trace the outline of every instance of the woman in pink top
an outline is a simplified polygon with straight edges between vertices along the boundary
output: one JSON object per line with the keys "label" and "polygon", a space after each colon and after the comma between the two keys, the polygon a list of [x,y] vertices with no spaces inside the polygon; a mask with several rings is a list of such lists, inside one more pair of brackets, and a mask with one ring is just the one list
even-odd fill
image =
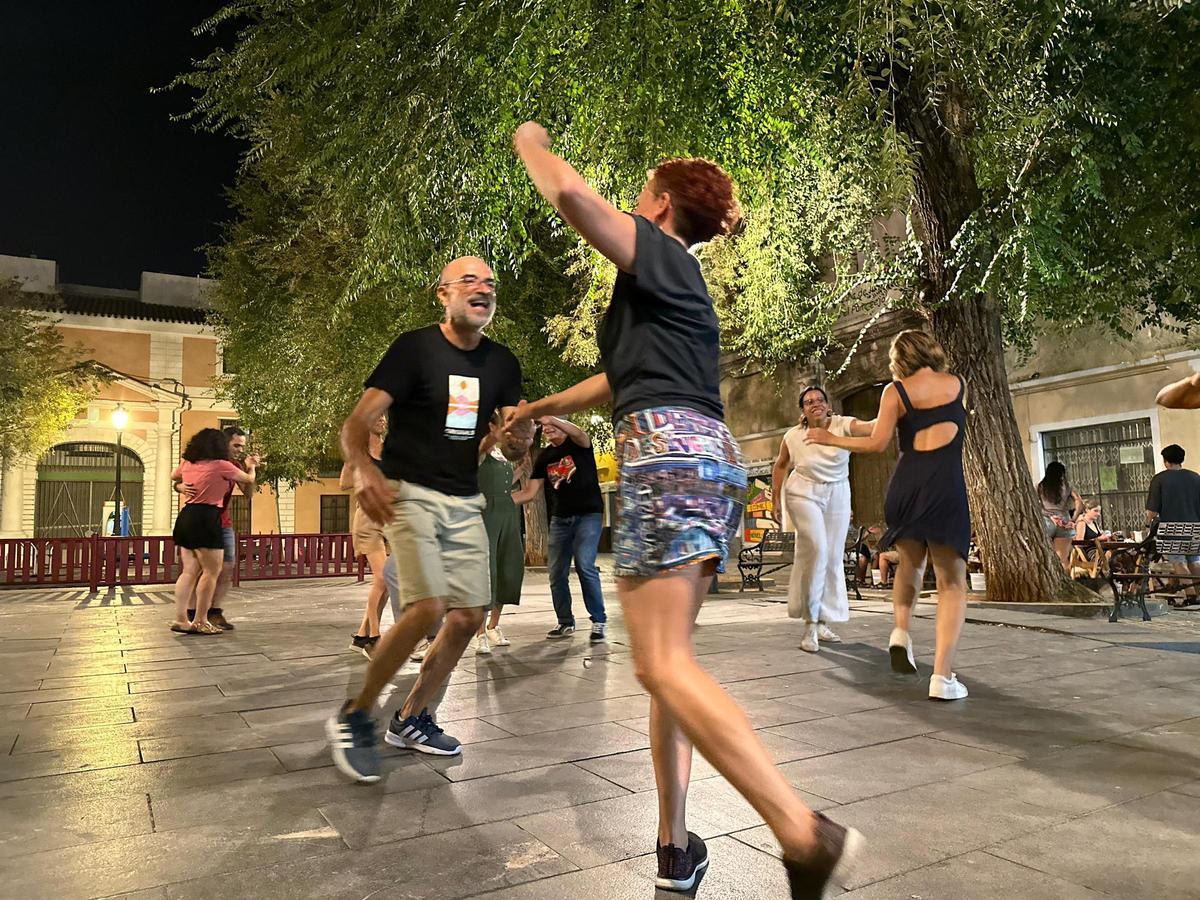
{"label": "woman in pink top", "polygon": [[[183,568],[175,588],[176,608],[171,630],[182,634],[220,634],[223,630],[208,622],[207,616],[222,567],[224,548],[220,518],[224,499],[231,484],[254,485],[255,473],[252,459],[245,472],[229,460],[229,437],[220,429],[206,428],[196,433],[190,440],[183,454],[183,461],[171,476],[193,486],[194,492],[179,512],[173,531],[174,543],[180,548]],[[194,590],[195,620],[188,622],[187,611]]]}

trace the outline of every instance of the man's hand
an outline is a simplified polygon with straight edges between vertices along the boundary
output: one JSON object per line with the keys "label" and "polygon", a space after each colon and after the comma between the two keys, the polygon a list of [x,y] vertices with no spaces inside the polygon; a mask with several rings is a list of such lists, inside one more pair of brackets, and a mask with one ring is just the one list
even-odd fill
{"label": "man's hand", "polygon": [[520,144],[526,141],[545,150],[550,148],[551,142],[547,131],[541,124],[535,121],[527,121],[519,126],[514,134],[513,143],[515,149],[519,149]]}
{"label": "man's hand", "polygon": [[247,468],[255,468],[261,464],[261,456],[254,454],[244,458],[244,463]]}
{"label": "man's hand", "polygon": [[534,422],[530,417],[531,405],[522,399],[517,406],[508,410],[499,443],[504,456],[510,460],[518,460],[528,452],[534,438]]}
{"label": "man's hand", "polygon": [[380,524],[389,524],[394,518],[395,493],[390,487],[379,468],[373,464],[357,468],[356,473],[359,483],[358,502],[369,518]]}
{"label": "man's hand", "polygon": [[196,490],[193,484],[184,482],[176,482],[174,486],[175,490],[190,501],[196,496]]}

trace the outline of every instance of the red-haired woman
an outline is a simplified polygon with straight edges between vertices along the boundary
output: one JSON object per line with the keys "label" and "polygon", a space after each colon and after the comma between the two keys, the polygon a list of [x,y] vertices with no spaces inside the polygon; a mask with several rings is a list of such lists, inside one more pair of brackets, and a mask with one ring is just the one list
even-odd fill
{"label": "red-haired woman", "polygon": [[651,172],[631,215],[620,212],[593,190],[571,166],[550,151],[548,133],[537,123],[527,122],[516,131],[513,144],[537,189],[581,236],[619,268],[612,301],[597,337],[605,371],[563,392],[520,407],[516,418],[561,415],[612,401],[619,463],[619,507],[614,546],[619,593],[637,676],[651,696],[650,742],[659,794],[658,887],[678,891],[693,891],[709,860],[703,841],[686,830],[685,809],[693,745],[764,817],[781,845],[794,897],[818,898],[827,882],[840,879],[861,837],[810,811],[776,767],[739,706],[697,662],[692,643],[692,626],[714,573],[722,570],[730,538],[740,520],[748,480],[739,448],[724,423],[719,388],[719,332],[716,314],[692,246],[729,232],[740,217],[733,184],[722,168],[704,159],[669,159]]}

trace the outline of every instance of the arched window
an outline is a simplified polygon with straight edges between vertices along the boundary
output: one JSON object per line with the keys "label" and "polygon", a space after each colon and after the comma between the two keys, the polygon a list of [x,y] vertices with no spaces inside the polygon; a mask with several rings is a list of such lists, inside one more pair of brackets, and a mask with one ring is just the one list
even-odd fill
{"label": "arched window", "polygon": [[[105,518],[114,509],[117,449],[115,444],[96,442],[73,442],[54,446],[38,462],[34,533],[36,537],[76,537],[105,532]],[[136,453],[123,446],[121,450],[121,506],[129,510],[130,534],[141,534],[144,467]]]}

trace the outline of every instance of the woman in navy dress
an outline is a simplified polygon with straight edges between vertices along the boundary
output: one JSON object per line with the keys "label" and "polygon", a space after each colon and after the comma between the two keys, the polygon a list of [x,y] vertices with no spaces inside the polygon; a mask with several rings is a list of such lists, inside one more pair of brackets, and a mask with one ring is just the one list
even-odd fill
{"label": "woman in navy dress", "polygon": [[895,431],[899,432],[900,456],[887,492],[885,514],[889,527],[879,545],[883,549],[895,548],[901,555],[893,587],[895,625],[888,644],[893,670],[916,673],[908,622],[923,580],[927,556],[934,566],[938,596],[935,660],[928,696],[936,700],[955,700],[967,697],[967,690],[952,670],[953,657],[965,617],[966,565],[972,531],[961,456],[966,422],[966,386],[961,376],[949,373],[943,348],[923,331],[907,330],[897,335],[890,349],[890,368],[896,380],[884,390],[875,427],[870,437],[844,437],[809,428],[808,442],[827,444],[858,452],[880,452],[888,446]]}

